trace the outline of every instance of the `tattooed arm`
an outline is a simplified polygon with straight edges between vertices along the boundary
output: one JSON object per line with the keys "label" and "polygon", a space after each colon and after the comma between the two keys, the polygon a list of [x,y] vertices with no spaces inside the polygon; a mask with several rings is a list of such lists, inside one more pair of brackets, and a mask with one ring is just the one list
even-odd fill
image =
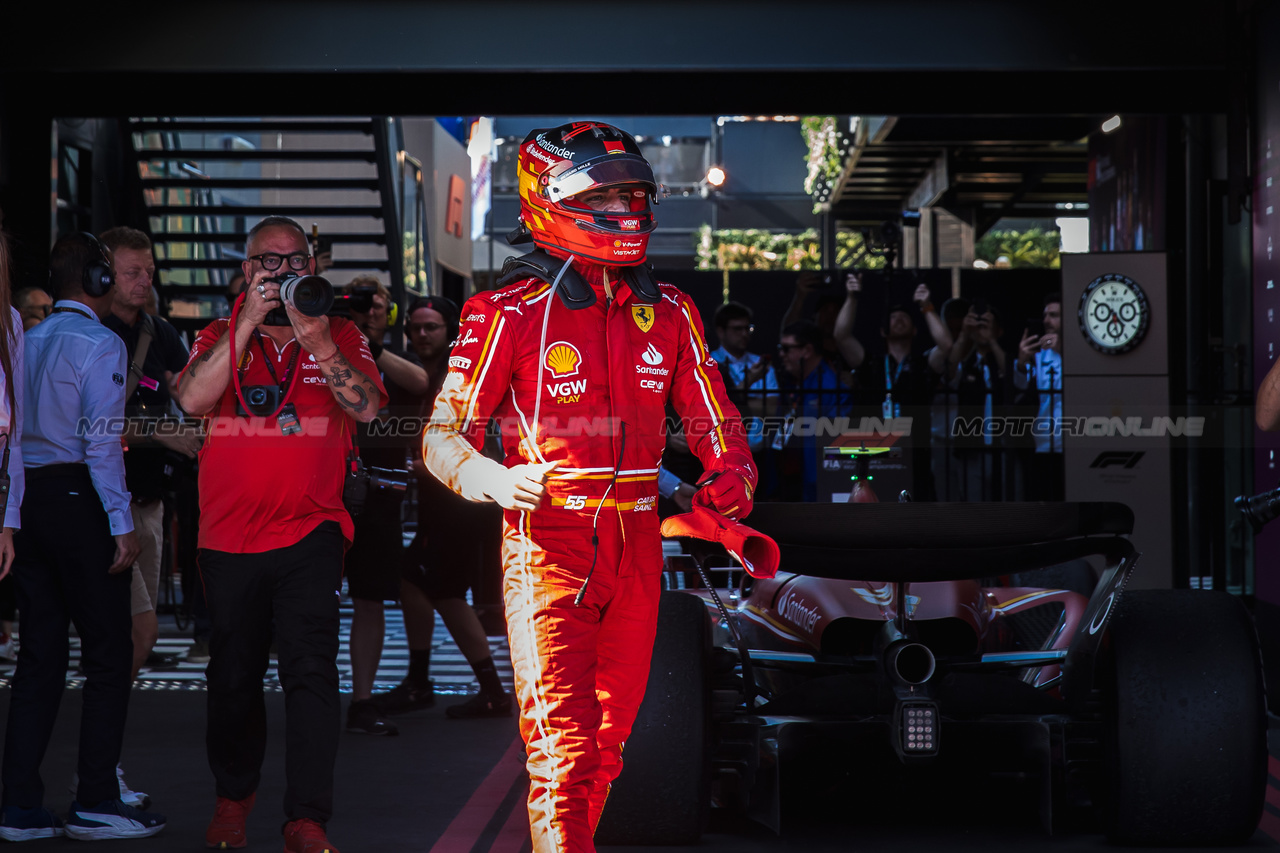
{"label": "tattooed arm", "polygon": [[[202,416],[212,411],[224,394],[230,381],[231,369],[231,357],[228,331],[229,321],[216,321],[201,332],[193,348],[191,357],[178,380],[178,403],[189,415]],[[254,273],[252,284],[236,310],[235,353],[243,353],[255,328],[262,323],[270,310],[281,305],[278,283],[265,279],[265,269]]]}
{"label": "tattooed arm", "polygon": [[299,313],[292,305],[287,303],[286,307],[296,338],[306,352],[310,353],[320,367],[326,383],[338,404],[356,421],[369,422],[375,419],[383,403],[384,392],[376,366],[360,332],[348,321],[339,320],[331,321],[328,316],[308,317]]}
{"label": "tattooed arm", "polygon": [[351,364],[335,344],[332,357],[324,358],[316,357],[327,385],[337,402],[355,419],[362,422],[368,422],[375,419],[381,404],[381,391],[373,381]]}
{"label": "tattooed arm", "polygon": [[[183,410],[192,416],[202,416],[212,411],[225,392],[230,380],[230,352],[229,337],[225,323],[215,323],[202,331],[196,342],[187,365],[178,378],[176,400]],[[242,318],[236,330],[236,352],[243,352],[248,343],[254,327]]]}

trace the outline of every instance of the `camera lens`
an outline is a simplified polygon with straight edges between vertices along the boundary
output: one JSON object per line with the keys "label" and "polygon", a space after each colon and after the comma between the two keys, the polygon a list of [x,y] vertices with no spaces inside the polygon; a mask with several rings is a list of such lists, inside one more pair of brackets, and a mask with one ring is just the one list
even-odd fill
{"label": "camera lens", "polygon": [[376,293],[376,288],[369,286],[359,286],[351,289],[347,298],[347,305],[350,311],[360,313],[367,313],[371,311],[373,307],[373,299]]}
{"label": "camera lens", "polygon": [[1265,525],[1280,515],[1280,489],[1270,491],[1252,496],[1239,496],[1233,501],[1236,507],[1250,524],[1255,534],[1259,532]]}
{"label": "camera lens", "polygon": [[254,387],[247,390],[246,397],[247,402],[252,406],[258,407],[263,406],[268,402],[266,389],[259,387]]}
{"label": "camera lens", "polygon": [[310,275],[286,279],[281,286],[281,297],[283,301],[290,302],[301,313],[307,316],[316,317],[325,315],[333,305],[334,297],[334,289],[328,280],[320,276]]}

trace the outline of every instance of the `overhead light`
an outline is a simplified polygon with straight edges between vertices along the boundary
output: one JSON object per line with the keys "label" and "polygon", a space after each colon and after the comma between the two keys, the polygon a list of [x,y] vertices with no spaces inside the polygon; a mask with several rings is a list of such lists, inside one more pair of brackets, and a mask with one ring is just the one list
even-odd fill
{"label": "overhead light", "polygon": [[1121,126],[1121,119],[1119,115],[1115,115],[1104,121],[1101,126],[1101,130],[1105,133],[1113,132]]}
{"label": "overhead light", "polygon": [[707,183],[715,187],[719,187],[723,185],[727,177],[725,172],[720,166],[713,166],[707,171],[706,178]]}

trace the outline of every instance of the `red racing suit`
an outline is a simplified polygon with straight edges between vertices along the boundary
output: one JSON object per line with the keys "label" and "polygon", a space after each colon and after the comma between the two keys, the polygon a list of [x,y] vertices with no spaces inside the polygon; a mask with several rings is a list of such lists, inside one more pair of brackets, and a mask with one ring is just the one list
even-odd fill
{"label": "red racing suit", "polygon": [[[602,287],[603,267],[574,264],[597,292],[594,306],[570,311],[540,279],[529,279],[500,291],[478,294],[465,304],[447,375],[424,439],[425,463],[432,474],[465,497],[482,500],[483,480],[498,465],[477,452],[487,420],[495,418],[502,430],[506,465],[558,461],[541,508],[532,514],[506,510],[503,541],[504,598],[522,735],[526,743],[531,786],[528,804],[534,853],[593,851],[592,837],[610,785],[621,769],[621,753],[644,694],[656,625],[662,560],[657,503],[657,472],[665,440],[665,407],[669,400],[683,420],[689,445],[708,471],[733,470],[755,488],[756,472],[737,410],[729,403],[693,301],[672,285],[659,284],[662,300],[654,306],[636,301],[628,286],[619,281],[611,304]],[[599,543],[593,558],[592,527],[598,531]],[[574,602],[592,572],[580,606]]]}

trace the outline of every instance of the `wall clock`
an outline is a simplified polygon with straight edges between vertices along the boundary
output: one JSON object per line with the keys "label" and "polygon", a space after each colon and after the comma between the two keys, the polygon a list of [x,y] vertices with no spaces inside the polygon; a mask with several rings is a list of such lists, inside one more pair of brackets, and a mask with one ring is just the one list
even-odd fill
{"label": "wall clock", "polygon": [[1150,324],[1150,307],[1145,293],[1135,280],[1120,274],[1103,274],[1087,284],[1082,294],[1078,311],[1079,328],[1090,346],[1106,354],[1119,354],[1133,350],[1142,342]]}

